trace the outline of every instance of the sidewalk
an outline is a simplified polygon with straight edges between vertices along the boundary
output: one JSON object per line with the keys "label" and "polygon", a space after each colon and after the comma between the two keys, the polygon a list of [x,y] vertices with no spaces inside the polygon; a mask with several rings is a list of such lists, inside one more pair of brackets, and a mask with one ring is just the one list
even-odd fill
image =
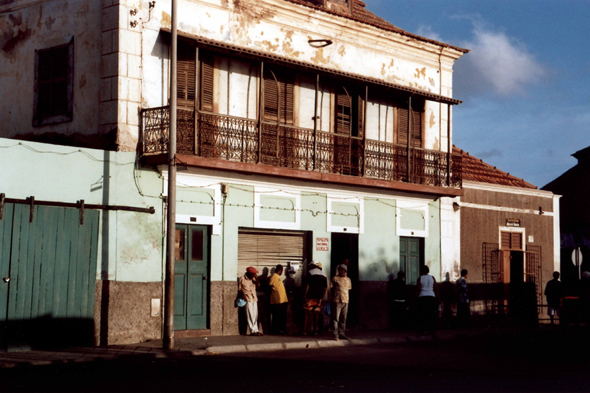
{"label": "sidewalk", "polygon": [[[82,347],[46,350],[37,350],[10,352],[0,352],[0,368],[6,368],[31,365],[46,365],[58,363],[71,363],[128,358],[134,356],[148,356],[158,358],[176,358],[194,356],[251,352],[288,350],[314,348],[342,347],[352,345],[366,345],[400,343],[404,343],[408,341],[431,341],[432,337],[426,336],[417,337],[413,332],[369,331],[348,331],[352,340],[343,340],[335,341],[331,335],[327,334],[320,336],[278,336],[268,335],[260,337],[246,336],[220,336],[189,338],[180,338],[175,340],[175,350],[162,350],[162,341],[158,340],[135,344],[125,345],[116,345],[105,347]],[[437,334],[437,340],[450,340],[462,337],[491,333],[497,331],[486,329],[471,329],[469,330],[440,330]]]}

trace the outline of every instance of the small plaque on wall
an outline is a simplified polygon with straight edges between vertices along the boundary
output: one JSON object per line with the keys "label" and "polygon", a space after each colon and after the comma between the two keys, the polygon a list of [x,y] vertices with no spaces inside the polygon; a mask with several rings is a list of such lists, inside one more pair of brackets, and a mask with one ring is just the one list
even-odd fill
{"label": "small plaque on wall", "polygon": [[329,238],[316,238],[316,251],[329,251]]}
{"label": "small plaque on wall", "polygon": [[509,218],[507,219],[506,220],[506,226],[509,227],[520,227],[520,219],[513,219]]}

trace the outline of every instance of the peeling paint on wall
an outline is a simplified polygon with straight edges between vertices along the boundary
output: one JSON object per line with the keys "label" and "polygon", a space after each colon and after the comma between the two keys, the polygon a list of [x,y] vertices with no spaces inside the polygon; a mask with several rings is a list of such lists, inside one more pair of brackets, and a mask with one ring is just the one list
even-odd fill
{"label": "peeling paint on wall", "polygon": [[432,128],[436,123],[436,117],[433,111],[431,109],[430,114],[429,123],[429,127]]}
{"label": "peeling paint on wall", "polygon": [[414,75],[415,78],[421,78],[419,77],[426,78],[426,67],[421,68],[423,69],[416,68],[416,73]]}
{"label": "peeling paint on wall", "polygon": [[330,62],[330,56],[325,57],[323,48],[321,48],[316,51],[315,56],[310,59],[313,63],[320,64],[326,64]]}
{"label": "peeling paint on wall", "polygon": [[10,57],[14,55],[14,50],[20,45],[30,38],[32,31],[23,20],[22,14],[15,15],[10,13],[6,19],[0,19],[0,31],[2,31],[2,35],[0,37],[0,45],[4,54]]}
{"label": "peeling paint on wall", "polygon": [[171,27],[171,18],[170,14],[169,14],[164,11],[162,11],[162,15],[161,20],[162,25],[166,27]]}

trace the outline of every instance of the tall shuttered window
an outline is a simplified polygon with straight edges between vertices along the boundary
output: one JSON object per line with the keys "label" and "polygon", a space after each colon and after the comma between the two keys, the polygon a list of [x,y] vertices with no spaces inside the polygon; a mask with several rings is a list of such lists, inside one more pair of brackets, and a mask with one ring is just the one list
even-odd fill
{"label": "tall shuttered window", "polygon": [[179,106],[189,107],[193,108],[194,106],[196,87],[196,50],[195,46],[188,42],[182,40],[178,42],[177,69],[177,97]]}
{"label": "tall shuttered window", "polygon": [[400,100],[397,104],[397,144],[407,145],[408,141],[408,117],[411,116],[411,133],[412,131],[411,147],[422,148],[422,122],[424,109],[424,101],[414,98],[412,101],[412,111],[409,110],[409,105],[407,100]]}
{"label": "tall shuttered window", "polygon": [[356,137],[362,137],[364,109],[364,100],[362,96],[356,92],[353,88],[340,86],[336,88],[335,97],[335,125],[334,130],[336,134],[348,135]]}
{"label": "tall shuttered window", "polygon": [[277,122],[283,124],[293,125],[294,121],[294,73],[288,70],[268,69],[264,73],[264,119],[267,121]]}
{"label": "tall shuttered window", "polygon": [[72,121],[73,117],[73,84],[74,62],[74,41],[72,37],[70,43],[63,45],[41,50],[37,50],[35,54],[35,96],[33,125],[36,126]]}
{"label": "tall shuttered window", "polygon": [[201,63],[200,76],[200,83],[201,81],[200,90],[201,110],[209,112],[213,112],[214,94],[214,69],[215,59],[213,54],[205,51],[201,51],[200,58]]}

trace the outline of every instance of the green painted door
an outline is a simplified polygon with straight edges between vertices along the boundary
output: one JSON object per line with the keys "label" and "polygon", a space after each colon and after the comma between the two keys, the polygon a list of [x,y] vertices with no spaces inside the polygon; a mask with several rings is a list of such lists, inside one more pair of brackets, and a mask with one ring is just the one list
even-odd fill
{"label": "green painted door", "polygon": [[174,326],[175,330],[206,329],[208,324],[209,284],[208,274],[209,270],[209,241],[208,228],[204,226],[188,225],[176,225],[175,268],[175,311]]}
{"label": "green painted door", "polygon": [[49,206],[35,206],[32,216],[29,205],[8,203],[5,207],[4,215],[0,223],[0,323],[3,327],[4,344],[14,347],[24,347],[48,341],[58,344],[63,341],[92,343],[93,327],[99,218],[99,211],[88,210],[84,211],[84,223],[80,223],[80,213],[78,209]]}
{"label": "green painted door", "polygon": [[420,267],[423,263],[422,238],[400,237],[400,269],[406,273],[406,282],[409,284],[416,284],[419,275]]}

